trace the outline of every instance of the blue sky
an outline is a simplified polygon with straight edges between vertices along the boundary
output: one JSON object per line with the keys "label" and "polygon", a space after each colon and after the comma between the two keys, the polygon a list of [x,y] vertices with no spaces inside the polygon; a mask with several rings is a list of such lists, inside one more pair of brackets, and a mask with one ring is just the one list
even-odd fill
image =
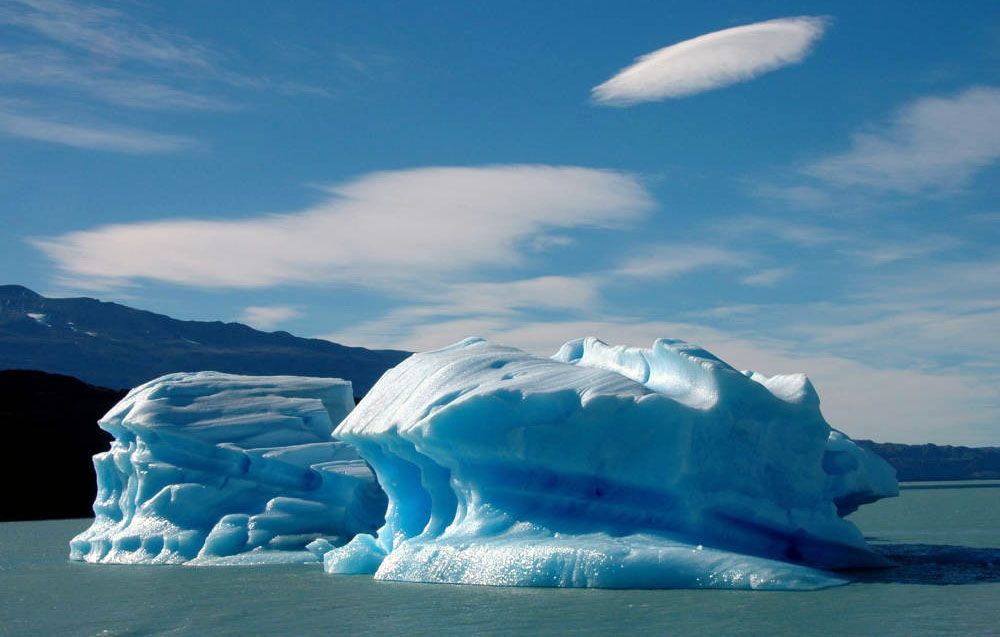
{"label": "blue sky", "polygon": [[61,0],[0,0],[0,263],[6,279],[51,295],[89,295],[189,319],[234,320],[355,345],[427,349],[477,334],[544,354],[583,334],[640,345],[662,335],[696,342],[736,365],[768,374],[805,371],[817,385],[828,421],[852,435],[893,441],[1000,444],[1000,168],[1000,10],[994,2],[730,2],[432,3],[78,3]]}

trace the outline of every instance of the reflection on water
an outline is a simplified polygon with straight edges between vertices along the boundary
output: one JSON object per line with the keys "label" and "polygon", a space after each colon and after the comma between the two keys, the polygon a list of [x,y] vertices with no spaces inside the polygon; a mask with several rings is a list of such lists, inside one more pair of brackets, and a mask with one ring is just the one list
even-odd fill
{"label": "reflection on water", "polygon": [[852,579],[859,582],[878,583],[947,585],[990,583],[1000,583],[1000,548],[981,548],[947,545],[917,544],[877,544],[873,547],[895,565],[891,568],[851,572]]}
{"label": "reflection on water", "polygon": [[949,489],[993,489],[1000,488],[1000,482],[957,481],[955,482],[917,483],[903,483],[899,485],[899,490],[926,490]]}

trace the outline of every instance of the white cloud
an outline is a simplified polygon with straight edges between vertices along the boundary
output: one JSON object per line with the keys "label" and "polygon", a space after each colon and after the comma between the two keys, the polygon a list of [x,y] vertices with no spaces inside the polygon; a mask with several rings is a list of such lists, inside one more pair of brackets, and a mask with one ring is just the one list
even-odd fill
{"label": "white cloud", "polygon": [[661,244],[647,249],[644,253],[627,259],[614,273],[620,276],[663,279],[678,276],[699,269],[744,266],[750,258],[742,253],[714,246],[685,244]]}
{"label": "white cloud", "polygon": [[556,248],[560,248],[572,245],[574,241],[571,237],[563,235],[551,234],[549,235],[544,235],[533,238],[530,245],[531,251],[539,253],[544,253]]}
{"label": "white cloud", "polygon": [[299,309],[289,306],[250,306],[245,308],[243,314],[240,318],[241,322],[261,330],[269,330],[282,323],[298,317],[302,314]]}
{"label": "white cloud", "polygon": [[809,52],[813,44],[823,33],[828,23],[827,19],[814,17],[794,17],[761,22],[710,33],[663,48],[643,56],[608,80],[592,89],[592,96],[597,103],[618,106],[685,96],[749,80],[761,74],[802,61]]}
{"label": "white cloud", "polygon": [[946,190],[960,187],[970,180],[975,173],[1000,158],[1000,89],[993,87],[975,87],[949,98],[925,97],[903,108],[884,127],[854,134],[851,147],[847,152],[818,160],[806,167],[804,173],[841,187],[866,187],[904,193],[916,193],[941,189]]}
{"label": "white cloud", "polygon": [[79,148],[137,154],[169,153],[198,147],[198,143],[191,138],[157,133],[140,129],[99,123],[87,125],[37,117],[20,113],[0,102],[0,133],[16,137],[60,144]]}
{"label": "white cloud", "polygon": [[423,285],[438,285],[448,276],[491,265],[514,265],[522,260],[526,243],[547,232],[583,227],[624,227],[643,217],[653,204],[650,194],[635,177],[624,173],[583,168],[536,165],[507,165],[482,167],[437,167],[374,173],[328,190],[329,199],[299,213],[259,216],[235,221],[173,220],[114,225],[33,240],[64,272],[77,278],[120,283],[144,279],[201,287],[260,287],[289,282],[320,283],[362,283],[368,286],[405,287],[408,293],[418,293]]}
{"label": "white cloud", "polygon": [[912,237],[906,240],[895,240],[887,239],[873,242],[859,241],[856,249],[847,251],[847,253],[855,255],[873,266],[878,266],[903,261],[921,259],[957,248],[963,245],[957,238],[946,235],[937,235],[926,233],[918,238]]}
{"label": "white cloud", "polygon": [[595,276],[544,276],[508,282],[467,283],[451,286],[440,299],[452,312],[468,314],[473,313],[504,314],[521,308],[536,309],[591,309],[598,303],[600,279]]}
{"label": "white cloud", "polygon": [[770,268],[761,270],[742,277],[740,280],[744,285],[764,287],[772,286],[791,275],[793,271],[791,268],[782,268]]}
{"label": "white cloud", "polygon": [[607,282],[599,276],[584,275],[580,276],[545,276],[512,281],[464,283],[425,290],[415,304],[403,306],[390,311],[381,318],[354,326],[345,334],[334,333],[320,336],[336,342],[384,342],[419,329],[426,324],[454,326],[460,324],[475,332],[474,326],[495,324],[498,319],[517,322],[533,311],[561,312],[571,314],[595,310],[600,302],[600,286]]}
{"label": "white cloud", "polygon": [[833,228],[783,218],[747,215],[728,218],[712,226],[711,232],[734,239],[742,239],[747,236],[758,237],[764,235],[773,237],[792,244],[810,247],[856,241],[855,236]]}

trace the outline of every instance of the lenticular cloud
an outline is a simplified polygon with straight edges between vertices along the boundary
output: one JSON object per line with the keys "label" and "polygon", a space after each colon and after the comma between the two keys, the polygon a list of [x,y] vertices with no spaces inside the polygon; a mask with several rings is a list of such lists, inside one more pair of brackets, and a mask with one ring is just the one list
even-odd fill
{"label": "lenticular cloud", "polygon": [[666,47],[640,57],[634,63],[592,90],[593,99],[602,105],[621,106],[685,96],[749,80],[763,73],[803,61],[815,41],[824,33],[828,20],[816,17],[794,17],[761,22],[710,33]]}

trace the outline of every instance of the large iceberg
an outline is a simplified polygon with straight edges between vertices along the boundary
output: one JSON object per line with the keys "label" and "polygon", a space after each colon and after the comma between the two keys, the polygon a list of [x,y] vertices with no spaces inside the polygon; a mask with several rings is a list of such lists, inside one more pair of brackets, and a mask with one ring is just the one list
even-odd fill
{"label": "large iceberg", "polygon": [[115,437],[110,450],[94,457],[98,486],[93,525],[71,541],[71,558],[88,562],[226,564],[317,561],[323,550],[342,544],[360,532],[370,533],[383,524],[387,501],[368,466],[351,446],[330,437],[334,428],[355,405],[350,381],[282,376],[256,377],[204,372],[169,374],[134,389],[98,423]]}
{"label": "large iceberg", "polygon": [[389,499],[384,525],[376,535],[362,533],[323,556],[327,572],[375,574],[376,579],[502,585],[630,588],[683,587],[813,589],[846,581],[828,570],[883,566],[886,560],[870,549],[858,529],[842,517],[865,502],[898,494],[894,470],[825,423],[814,388],[803,375],[767,376],[734,369],[706,351],[679,341],[657,340],[651,348],[613,347],[590,337],[569,342],[551,360],[477,339],[413,356],[385,374],[356,409],[336,428],[335,437],[354,445],[372,466]]}

